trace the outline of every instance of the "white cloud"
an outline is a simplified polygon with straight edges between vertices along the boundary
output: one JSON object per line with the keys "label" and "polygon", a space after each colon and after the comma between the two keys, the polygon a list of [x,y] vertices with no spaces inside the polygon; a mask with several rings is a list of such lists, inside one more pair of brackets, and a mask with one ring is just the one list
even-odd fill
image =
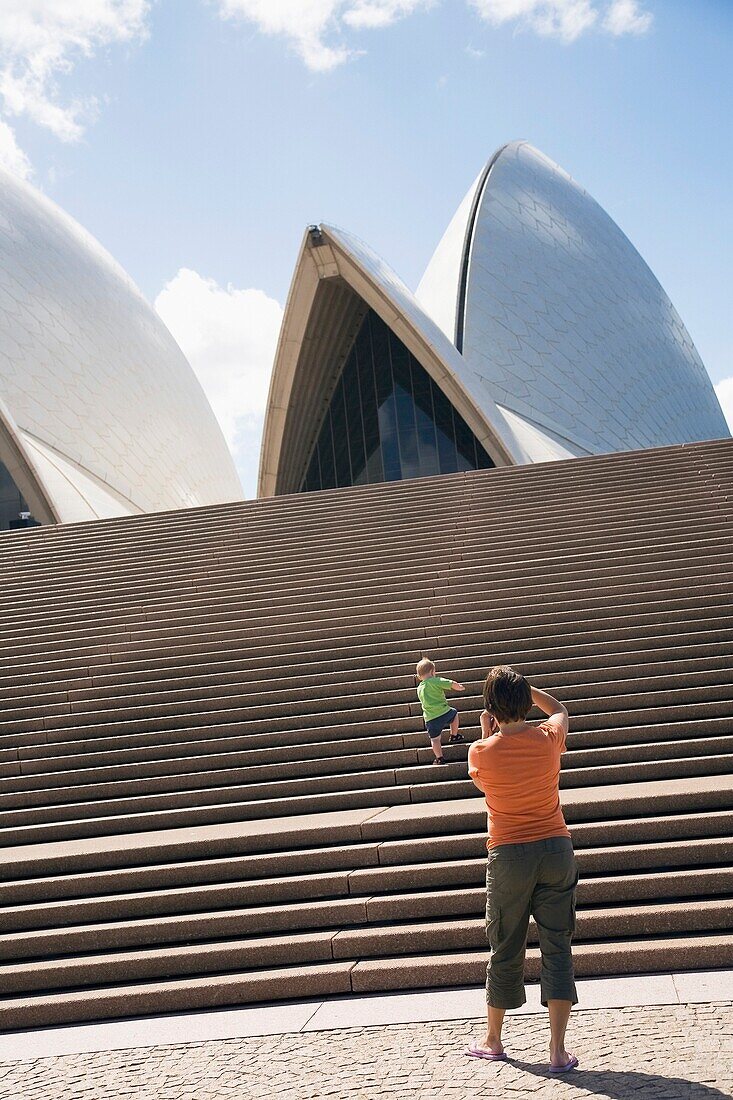
{"label": "white cloud", "polygon": [[470,0],[483,19],[495,25],[499,25],[510,22],[517,22],[543,35],[556,36],[571,42],[594,24],[597,18],[597,12],[590,0]]}
{"label": "white cloud", "polygon": [[[221,18],[251,23],[262,33],[284,37],[311,71],[328,72],[358,54],[348,40],[347,31],[383,28],[418,11],[430,9],[439,0],[216,0]],[[544,35],[557,37],[570,42],[594,27],[615,36],[644,33],[651,25],[652,15],[640,9],[639,0],[466,0],[484,20],[496,26],[512,22]],[[476,58],[481,53],[468,46],[466,53]]]}
{"label": "white cloud", "polygon": [[62,104],[58,80],[72,70],[76,62],[111,44],[130,41],[144,34],[150,0],[0,0],[0,91],[6,114],[27,117],[66,141],[78,140],[82,135],[85,123],[94,113],[97,102],[74,97]]}
{"label": "white cloud", "polygon": [[641,11],[636,0],[613,0],[605,16],[604,27],[612,34],[619,36],[627,33],[636,34],[643,34],[650,28],[652,21],[651,13]]}
{"label": "white cloud", "polygon": [[421,7],[426,8],[432,5],[432,0],[351,0],[343,14],[343,20],[348,25],[359,28],[380,28],[388,26],[400,19],[412,14],[415,10]]}
{"label": "white cloud", "polygon": [[21,178],[26,179],[30,177],[32,173],[31,165],[27,156],[18,145],[14,132],[10,126],[0,119],[0,165]]}
{"label": "white cloud", "polygon": [[715,391],[719,402],[722,408],[730,429],[733,434],[733,375],[715,384]]}
{"label": "white cloud", "polygon": [[220,286],[212,279],[203,277],[193,270],[182,268],[157,296],[154,307],[183,350],[203,387],[233,454],[247,496],[255,496],[259,447],[270,377],[283,311],[279,303],[260,290]]}
{"label": "white cloud", "polygon": [[599,3],[595,0],[468,0],[483,19],[496,26],[513,22],[543,35],[558,37],[569,42],[596,26],[614,35],[645,32],[651,24],[652,16],[640,10],[636,0],[614,0],[609,4]]}
{"label": "white cloud", "polygon": [[359,53],[343,41],[344,28],[359,29],[373,29],[385,27],[421,8],[431,7],[434,0],[218,0],[221,18],[236,19],[252,23],[264,34],[284,36],[311,71],[329,71]]}

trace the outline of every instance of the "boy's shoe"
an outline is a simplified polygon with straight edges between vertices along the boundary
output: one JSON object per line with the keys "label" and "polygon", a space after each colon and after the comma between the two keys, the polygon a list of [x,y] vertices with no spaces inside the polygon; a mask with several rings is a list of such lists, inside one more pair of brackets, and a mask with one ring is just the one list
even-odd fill
{"label": "boy's shoe", "polygon": [[464,737],[459,732],[458,734],[449,736],[449,744],[453,744],[464,743],[465,741]]}
{"label": "boy's shoe", "polygon": [[445,765],[448,763],[446,759],[442,757],[436,758],[432,761],[433,765]]}

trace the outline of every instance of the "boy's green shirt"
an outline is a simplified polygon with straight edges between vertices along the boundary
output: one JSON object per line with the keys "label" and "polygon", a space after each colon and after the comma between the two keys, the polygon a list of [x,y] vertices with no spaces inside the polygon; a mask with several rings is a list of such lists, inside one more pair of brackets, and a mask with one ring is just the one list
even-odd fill
{"label": "boy's green shirt", "polygon": [[445,691],[450,689],[453,681],[444,677],[434,676],[420,682],[417,689],[418,697],[422,706],[423,715],[426,722],[439,717],[451,709],[445,697]]}

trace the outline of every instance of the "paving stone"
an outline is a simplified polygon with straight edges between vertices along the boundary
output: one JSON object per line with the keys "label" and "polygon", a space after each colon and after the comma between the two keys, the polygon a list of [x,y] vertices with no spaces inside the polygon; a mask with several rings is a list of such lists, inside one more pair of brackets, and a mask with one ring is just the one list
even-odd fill
{"label": "paving stone", "polygon": [[470,1100],[518,1096],[567,1100],[585,1097],[620,1100],[638,1096],[646,1100],[729,1100],[733,1095],[733,1001],[708,1005],[682,1005],[577,1011],[570,1021],[568,1044],[581,1060],[580,1068],[565,1080],[547,1074],[547,1018],[519,1015],[507,1019],[504,1038],[513,1060],[495,1065],[464,1057],[467,1040],[481,1034],[482,1020],[403,1024],[252,1038],[236,1038],[0,1063],[0,1100],[195,1100],[214,1100],[229,1095],[245,1100],[273,1097],[303,1100]]}

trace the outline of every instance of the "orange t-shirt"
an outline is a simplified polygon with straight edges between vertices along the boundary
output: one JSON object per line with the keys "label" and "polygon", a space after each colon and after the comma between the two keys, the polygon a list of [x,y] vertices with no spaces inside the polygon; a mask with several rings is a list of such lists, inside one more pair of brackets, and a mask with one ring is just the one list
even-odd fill
{"label": "orange t-shirt", "polygon": [[565,732],[549,719],[519,733],[505,735],[498,733],[472,744],[468,756],[469,772],[484,792],[488,809],[488,849],[506,844],[525,843],[552,837],[570,836],[559,800],[560,755],[565,751]]}

